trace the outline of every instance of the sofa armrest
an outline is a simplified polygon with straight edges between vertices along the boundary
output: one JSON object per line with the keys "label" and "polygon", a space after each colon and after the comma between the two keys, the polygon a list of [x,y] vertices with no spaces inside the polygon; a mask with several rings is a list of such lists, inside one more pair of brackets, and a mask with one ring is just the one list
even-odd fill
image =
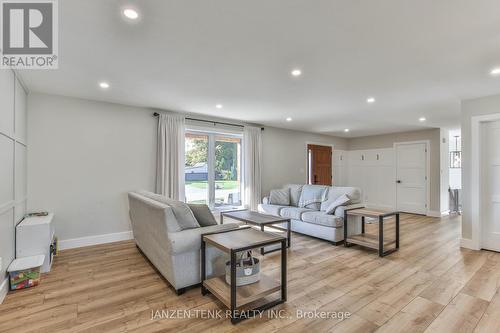
{"label": "sofa armrest", "polygon": [[239,228],[239,224],[231,223],[227,224],[221,224],[205,227],[189,229],[177,232],[169,233],[168,236],[170,248],[172,252],[172,254],[176,254],[200,250],[201,246],[201,236],[204,234]]}
{"label": "sofa armrest", "polygon": [[262,203],[265,204],[269,204],[269,197],[265,196],[264,198],[263,196]]}
{"label": "sofa armrest", "polygon": [[360,203],[358,204],[354,204],[341,206],[337,207],[334,213],[334,215],[339,217],[344,218],[344,214],[345,210],[353,209],[358,208],[364,208],[365,206],[364,204]]}

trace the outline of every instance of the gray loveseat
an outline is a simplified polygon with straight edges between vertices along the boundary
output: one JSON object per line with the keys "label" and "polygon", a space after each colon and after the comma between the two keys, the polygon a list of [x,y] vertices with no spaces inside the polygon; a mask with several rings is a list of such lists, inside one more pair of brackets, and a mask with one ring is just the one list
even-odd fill
{"label": "gray loveseat", "polygon": [[[202,234],[238,228],[238,224],[232,224],[216,225],[180,230],[178,218],[183,216],[176,216],[170,204],[171,200],[156,194],[145,191],[129,192],[129,210],[133,234],[136,244],[144,254],[162,275],[174,288],[179,295],[187,287],[201,283],[201,263],[200,259],[201,239]],[[216,276],[225,274],[225,262],[230,258],[221,251],[213,247],[207,247],[206,257],[207,261],[207,276]],[[176,201],[175,205],[186,205]]]}
{"label": "gray loveseat", "polygon": [[[337,244],[344,240],[343,228],[344,224],[344,213],[346,209],[357,208],[365,206],[361,202],[361,193],[359,189],[354,187],[344,187],[292,184],[284,185],[284,189],[290,189],[290,206],[278,205],[269,204],[269,197],[264,197],[263,202],[258,207],[259,212],[291,219],[291,230],[303,234],[326,240]],[[323,190],[325,201],[332,201],[345,194],[351,199],[348,205],[337,207],[333,214],[326,214],[320,207],[312,208],[299,207],[302,190],[307,187]],[[360,219],[354,217],[349,219],[349,225],[348,230],[349,234],[360,233]]]}

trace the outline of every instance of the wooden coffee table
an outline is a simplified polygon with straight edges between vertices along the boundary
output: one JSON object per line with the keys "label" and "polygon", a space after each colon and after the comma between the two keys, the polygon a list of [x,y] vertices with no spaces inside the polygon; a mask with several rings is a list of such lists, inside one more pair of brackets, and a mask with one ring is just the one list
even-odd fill
{"label": "wooden coffee table", "polygon": [[[247,210],[236,210],[234,211],[229,211],[223,212],[222,211],[220,221],[222,225],[225,217],[226,217],[240,221],[250,225],[259,226],[262,232],[266,227],[274,228],[279,230],[283,230],[287,232],[287,247],[289,248],[291,245],[291,220],[288,218],[279,217],[271,215],[262,214],[258,212]],[[275,249],[267,251],[266,252],[263,246],[261,249],[261,254],[264,255],[264,254],[280,250],[280,248]],[[287,227],[285,228],[275,225],[280,223],[286,223]]]}
{"label": "wooden coffee table", "polygon": [[[346,210],[344,214],[344,245],[347,247],[354,244],[378,250],[379,256],[382,257],[399,250],[399,212],[395,211],[389,211],[365,208],[358,208],[356,209]],[[361,227],[363,231],[359,234],[347,236],[348,216],[361,216],[362,222]],[[396,221],[395,226],[395,239],[384,238],[384,218],[395,216]],[[379,225],[379,230],[378,235],[365,234],[365,217],[375,218],[378,219]],[[386,250],[387,247],[392,245],[395,247]]]}
{"label": "wooden coffee table", "polygon": [[[287,267],[286,238],[282,236],[253,229],[249,225],[241,228],[224,231],[216,233],[211,233],[202,235],[201,249],[201,257],[202,295],[210,292],[231,310],[231,322],[234,324],[249,317],[241,313],[242,310],[252,313],[260,312],[285,302],[287,298]],[[236,287],[236,271],[237,253],[263,247],[264,246],[277,243],[281,244],[281,282],[265,274],[261,269],[259,281],[252,284]],[[224,252],[230,254],[230,264],[231,284],[226,284],[225,275],[206,279],[206,248],[207,244],[216,247]],[[281,291],[280,298],[252,309],[244,309],[243,307],[279,291]]]}

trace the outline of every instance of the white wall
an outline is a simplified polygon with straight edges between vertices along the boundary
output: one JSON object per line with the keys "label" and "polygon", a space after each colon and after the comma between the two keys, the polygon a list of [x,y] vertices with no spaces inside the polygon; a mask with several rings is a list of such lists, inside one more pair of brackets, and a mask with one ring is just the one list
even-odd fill
{"label": "white wall", "polygon": [[28,100],[28,124],[30,152],[28,156],[29,202],[29,210],[47,210],[55,213],[56,232],[60,240],[65,240],[89,236],[129,231],[127,192],[138,189],[154,190],[156,137],[156,121],[150,110],[114,104],[40,94],[31,94]]}
{"label": "white wall", "polygon": [[6,277],[6,269],[15,256],[15,224],[22,219],[26,211],[26,201],[27,195],[26,182],[26,158],[27,148],[26,111],[26,92],[11,70],[0,70],[0,188],[0,256],[2,263],[0,270],[0,303],[2,302],[4,294],[8,285]]}
{"label": "white wall", "polygon": [[279,188],[288,183],[295,183],[302,184],[307,182],[307,144],[310,143],[328,145],[333,145],[333,150],[345,150],[347,145],[346,139],[304,132],[287,130],[278,128],[266,127],[263,133],[263,158],[262,187],[263,195],[267,195],[271,189]]}

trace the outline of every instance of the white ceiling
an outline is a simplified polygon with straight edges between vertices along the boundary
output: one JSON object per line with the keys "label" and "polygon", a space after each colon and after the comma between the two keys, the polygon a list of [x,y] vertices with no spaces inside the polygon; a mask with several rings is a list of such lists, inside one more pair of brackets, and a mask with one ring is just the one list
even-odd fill
{"label": "white ceiling", "polygon": [[[460,100],[500,93],[500,77],[492,78],[488,72],[500,63],[500,0],[313,0],[258,0],[246,1],[224,0],[145,0],[139,1],[59,0],[59,70],[21,71],[22,78],[32,92],[40,92],[223,117],[273,126],[350,137],[431,127],[459,127]],[[121,10],[125,5],[135,5],[140,13],[140,21],[132,24],[122,19]],[[107,80],[112,87],[105,92],[97,86],[100,80]],[[302,68],[303,76],[293,79],[289,72],[294,68]],[[366,97],[376,97],[376,104],[366,104]],[[423,125],[417,119],[423,115],[429,120]],[[225,106],[221,110],[214,108],[218,102]],[[293,117],[293,122],[285,122],[285,117]],[[344,133],[343,128],[351,128],[351,133]]]}

